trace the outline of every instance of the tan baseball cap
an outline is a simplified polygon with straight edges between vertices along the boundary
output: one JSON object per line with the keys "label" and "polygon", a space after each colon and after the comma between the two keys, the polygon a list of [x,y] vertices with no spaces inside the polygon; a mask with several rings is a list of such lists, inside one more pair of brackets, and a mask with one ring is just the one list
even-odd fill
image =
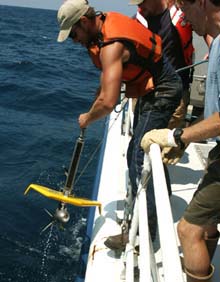
{"label": "tan baseball cap", "polygon": [[87,0],[66,0],[61,6],[58,11],[57,16],[58,22],[60,26],[60,31],[57,40],[58,42],[62,42],[66,40],[68,37],[72,27],[75,23],[79,21],[82,16],[88,11],[89,7]]}
{"label": "tan baseball cap", "polygon": [[143,0],[130,0],[129,5],[138,5],[142,3],[143,2],[145,1]]}

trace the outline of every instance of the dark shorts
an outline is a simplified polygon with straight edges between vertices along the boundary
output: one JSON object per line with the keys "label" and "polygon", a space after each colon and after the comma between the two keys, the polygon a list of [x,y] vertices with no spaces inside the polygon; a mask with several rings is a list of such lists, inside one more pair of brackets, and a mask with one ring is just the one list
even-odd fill
{"label": "dark shorts", "polygon": [[210,151],[206,171],[201,183],[199,184],[198,188],[193,197],[189,205],[186,209],[183,216],[185,220],[192,224],[201,225],[217,225],[220,221],[220,143]]}

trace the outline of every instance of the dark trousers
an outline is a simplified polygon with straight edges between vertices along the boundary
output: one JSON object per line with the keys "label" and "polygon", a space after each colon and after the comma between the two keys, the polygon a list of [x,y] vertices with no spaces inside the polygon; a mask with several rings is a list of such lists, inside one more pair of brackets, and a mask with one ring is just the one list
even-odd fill
{"label": "dark trousers", "polygon": [[[149,131],[153,129],[157,129],[166,128],[171,117],[177,106],[179,105],[181,96],[177,95],[176,97],[168,98],[156,98],[153,96],[151,96],[139,99],[135,107],[133,135],[128,148],[127,155],[127,159],[129,171],[129,176],[131,183],[133,196],[137,194],[138,185],[141,175],[144,156],[144,152],[140,146],[141,140],[144,134]],[[147,192],[148,219],[151,233],[151,237],[155,237],[156,227],[157,222],[156,217],[156,211],[154,195],[154,189],[152,179],[150,179],[148,183]],[[168,175],[168,171],[166,174]]]}

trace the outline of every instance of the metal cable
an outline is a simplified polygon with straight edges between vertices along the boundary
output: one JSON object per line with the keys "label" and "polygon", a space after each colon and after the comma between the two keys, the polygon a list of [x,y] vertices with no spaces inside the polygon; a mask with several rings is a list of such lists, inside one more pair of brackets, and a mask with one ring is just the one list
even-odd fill
{"label": "metal cable", "polygon": [[[89,159],[80,173],[77,178],[74,184],[75,186],[79,180],[86,170],[93,159],[95,155],[99,149],[103,142],[103,140],[101,140],[98,144],[95,149],[92,153]],[[121,112],[125,107],[127,103],[127,102],[122,106],[120,111],[116,111],[116,110],[114,111],[118,114],[117,115],[110,127],[109,126],[108,132],[109,132],[118,118]],[[125,98],[124,98],[120,101],[122,102]],[[106,120],[105,124],[105,126],[107,122]]]}
{"label": "metal cable", "polygon": [[207,60],[202,60],[200,61],[194,63],[194,64],[183,67],[176,70],[175,72],[178,73],[185,70],[192,68],[201,64],[206,63],[209,61]]}

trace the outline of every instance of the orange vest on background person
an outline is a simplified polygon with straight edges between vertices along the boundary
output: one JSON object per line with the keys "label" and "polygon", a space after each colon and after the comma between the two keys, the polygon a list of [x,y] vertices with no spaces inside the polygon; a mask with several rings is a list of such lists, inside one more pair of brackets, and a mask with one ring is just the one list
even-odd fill
{"label": "orange vest on background person", "polygon": [[176,29],[179,35],[186,65],[190,65],[193,64],[194,52],[194,48],[192,42],[192,27],[190,23],[185,20],[185,16],[183,12],[183,11],[174,5],[170,8],[170,15],[172,22]]}
{"label": "orange vest on background person", "polygon": [[162,41],[159,35],[154,34],[148,29],[134,19],[128,17],[124,15],[114,12],[108,12],[103,15],[105,17],[99,39],[91,46],[88,49],[90,55],[94,64],[101,70],[101,64],[99,56],[101,48],[107,45],[118,41],[123,43],[129,50],[131,55],[129,61],[123,64],[122,82],[126,83],[126,97],[137,97],[145,95],[154,89],[152,76],[147,69],[147,61],[152,60],[156,63],[162,58]]}

